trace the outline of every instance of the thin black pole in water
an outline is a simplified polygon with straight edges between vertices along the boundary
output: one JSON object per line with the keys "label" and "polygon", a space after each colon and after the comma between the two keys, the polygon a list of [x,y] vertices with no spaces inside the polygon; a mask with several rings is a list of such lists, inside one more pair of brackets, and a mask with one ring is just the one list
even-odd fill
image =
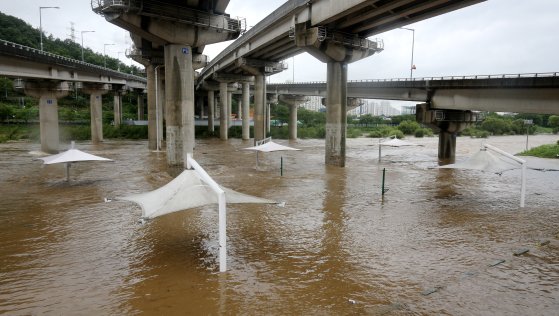
{"label": "thin black pole in water", "polygon": [[382,181],[382,195],[383,195],[390,189],[385,189],[385,178],[386,168],[383,168]]}
{"label": "thin black pole in water", "polygon": [[281,156],[280,161],[280,176],[283,176],[283,156]]}

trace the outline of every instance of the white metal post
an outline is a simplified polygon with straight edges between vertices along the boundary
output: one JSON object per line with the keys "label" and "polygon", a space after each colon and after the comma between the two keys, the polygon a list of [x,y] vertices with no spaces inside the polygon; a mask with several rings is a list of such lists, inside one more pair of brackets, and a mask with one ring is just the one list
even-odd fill
{"label": "white metal post", "polygon": [[227,261],[226,240],[226,201],[225,192],[221,188],[205,171],[192,157],[190,154],[187,154],[187,167],[195,170],[203,181],[207,183],[213,191],[217,194],[218,198],[218,210],[219,232],[219,260],[220,272],[224,272],[227,270],[227,266],[226,261]]}
{"label": "white metal post", "polygon": [[521,188],[520,207],[524,207],[525,205],[526,180],[526,161],[508,153],[498,148],[488,144],[482,144],[482,147],[484,147],[494,151],[511,159],[521,164]]}

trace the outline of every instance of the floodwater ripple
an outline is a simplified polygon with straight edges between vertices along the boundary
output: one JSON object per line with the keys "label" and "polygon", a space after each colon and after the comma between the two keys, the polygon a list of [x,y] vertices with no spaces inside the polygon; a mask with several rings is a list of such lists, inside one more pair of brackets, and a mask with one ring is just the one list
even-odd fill
{"label": "floodwater ripple", "polygon": [[[228,205],[228,273],[218,274],[217,211],[213,205],[175,213],[140,224],[140,208],[130,202],[104,200],[152,190],[170,181],[179,171],[166,168],[165,153],[149,152],[144,141],[107,141],[102,144],[78,143],[77,148],[115,160],[111,163],[86,163],[73,165],[71,182],[66,184],[63,166],[43,166],[36,160],[39,145],[23,142],[0,145],[0,314],[20,315],[35,314],[156,314],[312,314],[429,315],[433,314],[554,315],[559,308],[559,215],[558,211],[559,173],[528,170],[526,208],[519,208],[519,171],[508,171],[501,175],[437,168],[436,138],[410,139],[420,146],[409,148],[384,148],[379,162],[377,139],[348,139],[346,169],[324,166],[324,140],[302,140],[288,144],[303,151],[263,154],[256,169],[254,153],[241,150],[251,144],[237,140],[197,140],[195,158],[222,185],[245,193],[285,202],[284,208],[273,205]],[[524,145],[519,136],[489,138],[488,142],[513,154],[522,150]],[[458,138],[457,159],[465,158],[479,149],[479,139]],[[539,135],[530,138],[532,146],[556,141],[557,136]],[[379,191],[383,168],[388,190],[384,196]],[[529,160],[533,163],[559,166],[557,160]],[[284,164],[283,177],[279,173],[280,156]],[[527,252],[517,257],[512,253],[525,248]]]}

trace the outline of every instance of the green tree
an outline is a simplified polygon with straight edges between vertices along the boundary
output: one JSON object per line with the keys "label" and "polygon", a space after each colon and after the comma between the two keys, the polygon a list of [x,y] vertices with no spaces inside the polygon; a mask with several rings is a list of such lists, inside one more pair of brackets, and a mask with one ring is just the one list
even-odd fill
{"label": "green tree", "polygon": [[404,121],[403,121],[399,124],[398,129],[404,133],[405,135],[409,135],[414,134],[416,130],[420,129],[422,127],[416,121],[406,120]]}
{"label": "green tree", "polygon": [[550,117],[549,115],[548,123],[551,128],[552,126],[553,132],[554,133],[555,133],[559,132],[559,116],[555,115],[551,115]]}
{"label": "green tree", "polygon": [[492,116],[490,116],[485,118],[481,125],[482,129],[487,131],[494,135],[502,135],[510,132],[511,128],[510,123],[501,118]]}

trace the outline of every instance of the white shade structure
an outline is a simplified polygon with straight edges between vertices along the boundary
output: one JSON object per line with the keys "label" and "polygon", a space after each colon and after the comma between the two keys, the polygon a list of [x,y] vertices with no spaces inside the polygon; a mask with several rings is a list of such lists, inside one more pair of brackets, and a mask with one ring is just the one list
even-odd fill
{"label": "white shade structure", "polygon": [[75,149],[75,142],[72,140],[70,149],[61,153],[44,157],[37,158],[37,160],[42,160],[46,166],[47,165],[61,163],[66,163],[66,171],[67,181],[69,181],[69,170],[71,163],[81,162],[88,161],[113,161],[113,160],[106,158],[94,155]]}
{"label": "white shade structure", "polygon": [[245,148],[243,148],[243,150],[247,150],[256,151],[256,165],[258,168],[258,153],[260,152],[264,152],[287,151],[300,151],[300,149],[298,149],[286,146],[279,144],[276,143],[271,140],[271,136],[260,141],[256,141],[256,146]]}
{"label": "white shade structure", "polygon": [[164,215],[201,206],[213,204],[218,204],[219,238],[219,262],[220,272],[225,272],[227,268],[226,259],[226,203],[248,203],[275,204],[278,202],[240,193],[230,189],[219,186],[205,171],[197,162],[188,155],[187,160],[188,167],[193,169],[185,170],[178,176],[167,184],[160,188],[150,192],[121,197],[116,199],[134,202],[141,206],[142,210],[142,218],[151,219]]}
{"label": "white shade structure", "polygon": [[397,147],[413,146],[417,146],[416,144],[398,139],[395,135],[387,138],[379,139],[379,152],[378,159],[380,162],[381,158],[382,146]]}
{"label": "white shade structure", "polygon": [[524,207],[525,203],[526,181],[526,161],[508,153],[500,149],[488,144],[482,144],[480,151],[475,154],[466,160],[458,163],[441,166],[439,168],[465,169],[478,170],[500,174],[505,171],[514,169],[521,168],[521,188],[520,207]]}

